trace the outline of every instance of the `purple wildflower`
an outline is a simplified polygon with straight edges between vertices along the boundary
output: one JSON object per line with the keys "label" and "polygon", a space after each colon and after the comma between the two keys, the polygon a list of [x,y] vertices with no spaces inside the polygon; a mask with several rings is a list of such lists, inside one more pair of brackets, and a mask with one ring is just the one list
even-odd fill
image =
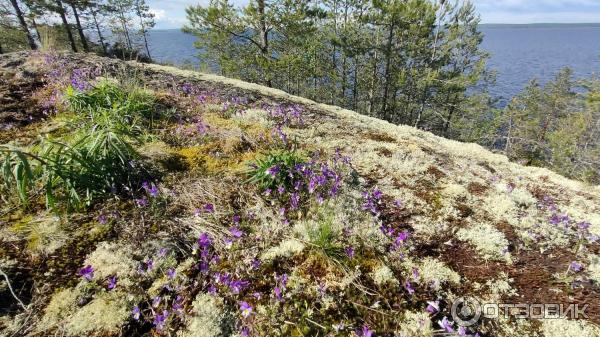
{"label": "purple wildflower", "polygon": [[591,225],[589,222],[584,222],[586,221],[578,223],[578,228],[583,231],[587,231]]}
{"label": "purple wildflower", "polygon": [[405,289],[407,290],[410,295],[413,295],[415,291],[410,282],[407,280],[404,285]]}
{"label": "purple wildflower", "polygon": [[261,265],[261,261],[257,258],[254,258],[251,263],[252,268],[255,269],[259,269]]}
{"label": "purple wildflower", "polygon": [[461,326],[458,329],[458,336],[467,336],[467,331],[465,327]]}
{"label": "purple wildflower", "polygon": [[114,289],[116,287],[117,281],[117,277],[115,276],[111,276],[110,278],[109,276],[107,288],[110,290]]}
{"label": "purple wildflower", "polygon": [[164,311],[160,314],[156,314],[154,318],[154,322],[153,323],[157,330],[162,330],[164,327],[166,323],[167,318],[168,320],[169,312],[166,310],[162,310]]}
{"label": "purple wildflower", "polygon": [[139,308],[137,305],[133,307],[132,311],[132,315],[133,319],[137,321],[138,320],[140,319],[141,313]]}
{"label": "purple wildflower", "polygon": [[427,312],[431,314],[436,314],[439,310],[439,301],[434,301],[436,302],[431,301],[427,301],[428,305],[426,309]]}
{"label": "purple wildflower", "polygon": [[353,247],[349,246],[345,248],[345,252],[347,256],[349,259],[353,259],[354,255],[355,255],[355,251]]}
{"label": "purple wildflower", "polygon": [[241,238],[243,236],[244,232],[236,226],[229,229],[231,235],[235,238]]}
{"label": "purple wildflower", "polygon": [[108,219],[106,215],[104,214],[102,214],[98,216],[98,223],[102,225],[105,225],[108,221]]}
{"label": "purple wildflower", "polygon": [[146,266],[147,270],[145,271],[151,271],[154,267],[154,261],[152,259],[148,259],[146,263]]}
{"label": "purple wildflower", "polygon": [[583,266],[581,263],[574,261],[570,263],[570,269],[574,271],[575,272],[580,272],[582,270]]}
{"label": "purple wildflower", "polygon": [[212,243],[212,241],[208,233],[204,232],[200,235],[200,236],[198,240],[198,244],[200,248],[209,248]]}
{"label": "purple wildflower", "polygon": [[419,279],[420,273],[419,275],[419,270],[416,268],[412,268],[412,274],[413,278],[415,281]]}
{"label": "purple wildflower", "polygon": [[242,316],[245,318],[249,317],[252,313],[253,308],[252,307],[251,305],[244,301],[240,301],[242,302],[239,302],[239,306]]}
{"label": "purple wildflower", "polygon": [[245,288],[249,285],[249,282],[244,280],[234,280],[229,283],[229,286],[233,294],[238,294]]}
{"label": "purple wildflower", "polygon": [[440,321],[438,321],[438,325],[442,328],[446,330],[446,332],[450,333],[454,333],[454,330],[451,322],[449,322],[447,317],[445,317]]}
{"label": "purple wildflower", "polygon": [[141,197],[143,198],[137,199],[135,201],[138,206],[139,207],[143,208],[148,206],[150,204],[145,196]]}
{"label": "purple wildflower", "polygon": [[266,173],[272,177],[273,178],[274,178],[279,174],[280,170],[280,166],[279,165],[275,165],[267,169]]}
{"label": "purple wildflower", "polygon": [[87,265],[79,270],[79,275],[86,279],[87,281],[91,281],[93,277],[94,268],[90,265]]}
{"label": "purple wildflower", "polygon": [[296,209],[299,207],[300,197],[299,193],[297,192],[293,192],[290,198],[290,205],[291,209]]}
{"label": "purple wildflower", "polygon": [[274,290],[275,298],[280,301],[282,300],[282,289],[278,286],[274,288]]}
{"label": "purple wildflower", "polygon": [[372,337],[374,332],[374,331],[369,329],[369,327],[365,324],[360,331],[357,332],[357,334],[361,337]]}
{"label": "purple wildflower", "polygon": [[176,276],[176,270],[172,268],[169,268],[166,273],[168,278],[170,279],[174,279]]}
{"label": "purple wildflower", "polygon": [[183,299],[179,294],[174,302],[173,301],[172,307],[173,311],[179,315],[181,315],[183,310]]}
{"label": "purple wildflower", "polygon": [[203,206],[203,211],[206,213],[214,213],[215,209],[214,210],[214,205],[212,203],[208,203]]}
{"label": "purple wildflower", "polygon": [[164,247],[162,248],[160,248],[158,252],[158,257],[165,257],[168,251],[168,249]]}
{"label": "purple wildflower", "polygon": [[156,298],[155,296],[152,302],[152,307],[156,308],[160,305],[161,299],[161,297],[160,296],[156,296]]}
{"label": "purple wildflower", "polygon": [[377,188],[375,188],[372,193],[372,195],[375,200],[379,200],[383,197],[383,193]]}

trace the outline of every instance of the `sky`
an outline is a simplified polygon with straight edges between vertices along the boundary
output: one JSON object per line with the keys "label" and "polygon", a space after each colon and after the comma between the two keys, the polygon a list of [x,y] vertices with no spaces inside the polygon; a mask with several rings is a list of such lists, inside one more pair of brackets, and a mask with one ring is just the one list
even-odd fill
{"label": "sky", "polygon": [[[513,24],[536,23],[600,23],[600,0],[472,0],[482,17],[482,23],[509,23]],[[156,16],[157,29],[179,28],[185,24],[185,8],[190,5],[200,4],[205,6],[209,0],[149,0],[150,8]],[[232,2],[238,5],[246,4],[249,0],[233,0]]]}

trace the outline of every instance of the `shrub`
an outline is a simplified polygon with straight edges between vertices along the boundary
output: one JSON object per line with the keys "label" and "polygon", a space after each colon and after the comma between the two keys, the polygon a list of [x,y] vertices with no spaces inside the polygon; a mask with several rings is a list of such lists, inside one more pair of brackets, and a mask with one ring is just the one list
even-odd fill
{"label": "shrub", "polygon": [[128,91],[108,81],[103,81],[93,88],[85,92],[69,87],[65,96],[69,106],[75,114],[70,126],[69,131],[55,139],[49,137],[43,138],[36,145],[26,149],[15,147],[11,145],[0,145],[0,163],[2,163],[2,179],[6,190],[15,192],[22,205],[26,206],[32,196],[44,191],[47,208],[53,208],[57,199],[63,199],[70,208],[77,208],[108,192],[115,193],[129,187],[137,185],[141,171],[134,165],[140,156],[132,145],[139,143],[140,130],[137,125],[139,120],[143,120],[152,115],[153,98],[146,93],[135,89]]}

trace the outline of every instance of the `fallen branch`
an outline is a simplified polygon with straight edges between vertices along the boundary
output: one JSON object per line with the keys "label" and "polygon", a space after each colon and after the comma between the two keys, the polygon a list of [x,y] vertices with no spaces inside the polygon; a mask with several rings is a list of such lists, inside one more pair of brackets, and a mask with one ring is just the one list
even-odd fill
{"label": "fallen branch", "polygon": [[17,301],[24,310],[28,309],[27,308],[24,304],[17,296],[13,290],[8,277],[0,268],[0,275],[2,275],[6,281],[7,284],[10,291],[12,295]]}

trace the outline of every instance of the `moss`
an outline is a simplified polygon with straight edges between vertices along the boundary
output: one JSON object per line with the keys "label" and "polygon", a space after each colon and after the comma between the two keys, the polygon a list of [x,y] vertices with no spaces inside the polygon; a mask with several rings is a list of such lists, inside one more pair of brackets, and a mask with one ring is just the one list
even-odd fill
{"label": "moss", "polygon": [[178,151],[183,160],[191,170],[199,171],[204,174],[215,174],[225,172],[239,172],[247,169],[247,162],[256,158],[259,154],[253,151],[247,152],[226,153],[222,148],[222,144],[215,142],[210,143],[198,146],[183,148]]}
{"label": "moss", "polygon": [[31,216],[27,216],[21,219],[12,226],[13,232],[27,241],[27,248],[33,253],[46,255],[51,254],[61,247],[67,242],[69,234],[66,231],[60,217],[46,214],[42,214],[35,217]]}

